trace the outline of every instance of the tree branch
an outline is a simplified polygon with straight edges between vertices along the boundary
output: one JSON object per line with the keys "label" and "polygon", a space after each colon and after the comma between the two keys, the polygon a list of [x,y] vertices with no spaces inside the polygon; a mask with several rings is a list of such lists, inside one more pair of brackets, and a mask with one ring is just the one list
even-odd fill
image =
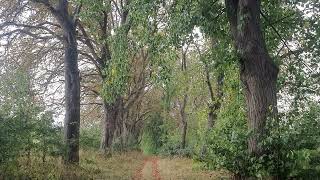
{"label": "tree branch", "polygon": [[[288,45],[286,41],[282,37],[278,31],[270,22],[266,15],[260,10],[260,13],[262,17],[266,20],[269,25],[274,31],[276,34],[280,39],[282,43],[283,43],[290,53],[291,54],[295,55],[296,56],[297,56],[295,52],[294,53]],[[308,65],[301,61],[302,64],[312,72],[313,71]],[[287,56],[291,59],[290,56],[291,55]]]}

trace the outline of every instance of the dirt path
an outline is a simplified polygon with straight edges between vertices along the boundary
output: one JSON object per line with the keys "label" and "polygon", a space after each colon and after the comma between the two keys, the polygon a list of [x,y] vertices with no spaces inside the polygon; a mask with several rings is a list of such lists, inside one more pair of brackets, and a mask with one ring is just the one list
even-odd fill
{"label": "dirt path", "polygon": [[133,180],[187,180],[185,179],[192,180],[207,180],[226,179],[230,179],[229,173],[222,171],[215,171],[203,170],[194,163],[192,159],[184,158],[170,158],[153,156],[149,156],[143,158],[138,169],[136,169]]}
{"label": "dirt path", "polygon": [[143,163],[140,168],[136,171],[135,176],[133,179],[136,180],[161,180],[160,171],[159,173],[158,158],[156,157],[146,157],[143,162]]}

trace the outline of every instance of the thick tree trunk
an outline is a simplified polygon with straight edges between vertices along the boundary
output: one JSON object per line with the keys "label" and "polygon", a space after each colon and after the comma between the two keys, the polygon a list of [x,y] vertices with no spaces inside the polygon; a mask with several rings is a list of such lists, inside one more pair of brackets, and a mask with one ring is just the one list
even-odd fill
{"label": "thick tree trunk", "polygon": [[80,12],[80,7],[74,14],[70,14],[69,9],[69,0],[59,0],[55,8],[49,1],[45,0],[34,1],[45,6],[52,14],[56,19],[62,29],[63,35],[64,52],[65,90],[65,109],[64,132],[64,139],[66,147],[66,151],[63,158],[64,163],[68,163],[79,164],[79,139],[80,117],[80,80],[78,66],[78,49],[76,35],[76,15]]}
{"label": "thick tree trunk", "polygon": [[114,103],[107,103],[105,100],[103,104],[104,110],[104,116],[103,131],[101,143],[100,147],[101,151],[105,153],[106,154],[111,154],[112,150],[112,144],[116,127],[117,120],[119,115],[119,104],[121,100],[119,97]]}
{"label": "thick tree trunk", "polygon": [[76,34],[76,22],[73,16],[69,14],[69,5],[67,0],[59,0],[58,8],[54,8],[48,3],[44,3],[57,19],[63,31],[64,45],[64,51],[65,89],[65,109],[64,132],[66,148],[66,152],[63,159],[65,163],[72,163],[79,164],[79,139],[80,117],[80,80],[78,66],[78,52]]}
{"label": "thick tree trunk", "polygon": [[102,150],[105,154],[109,154],[111,153],[111,149],[113,138],[114,133],[116,125],[116,122],[117,110],[112,104],[108,104],[105,100],[103,104],[104,114],[103,131],[101,144],[100,146],[101,152]]}
{"label": "thick tree trunk", "polygon": [[271,59],[267,51],[260,25],[260,0],[226,0],[225,2],[232,33],[235,43],[236,48],[240,57],[241,68],[240,72],[241,80],[244,86],[244,90],[247,107],[248,121],[249,130],[253,132],[248,141],[248,149],[251,154],[260,155],[264,152],[259,145],[260,139],[265,132],[266,121],[268,117],[275,115],[277,102],[276,93],[276,85],[278,69]]}
{"label": "thick tree trunk", "polygon": [[65,47],[65,57],[64,61],[65,71],[65,107],[66,105],[65,122],[64,126],[65,128],[65,139],[67,147],[67,152],[64,158],[65,162],[72,163],[79,163],[79,138],[80,116],[80,80],[78,66],[78,54],[77,47],[75,26],[72,22],[66,23],[65,21],[64,25]]}

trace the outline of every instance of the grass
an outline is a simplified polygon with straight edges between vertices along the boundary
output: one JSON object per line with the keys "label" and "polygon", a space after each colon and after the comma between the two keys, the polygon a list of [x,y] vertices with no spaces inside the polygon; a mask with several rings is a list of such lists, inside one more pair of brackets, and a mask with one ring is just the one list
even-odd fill
{"label": "grass", "polygon": [[48,157],[46,162],[42,162],[41,158],[36,157],[32,157],[29,163],[26,158],[20,158],[19,162],[11,167],[7,167],[7,173],[0,172],[0,174],[7,174],[0,176],[0,180],[5,179],[53,179],[51,180],[60,179],[77,179],[98,179],[127,180],[132,179],[136,171],[143,163],[143,155],[139,152],[130,152],[123,154],[115,154],[111,157],[106,158],[103,155],[96,151],[80,151],[80,166],[66,166],[62,164],[61,158]]}
{"label": "grass", "polygon": [[163,159],[159,159],[159,166],[161,177],[161,179],[170,180],[172,179],[177,180],[204,180],[215,179],[230,179],[230,178],[226,172],[206,171],[199,168],[194,167],[193,164],[194,164],[192,160],[187,158],[161,158]]}
{"label": "grass", "polygon": [[132,179],[132,177],[134,177],[136,171],[142,166],[143,162],[143,155],[139,152],[129,152],[122,154],[115,154],[111,157],[110,158],[106,158],[104,157],[100,154],[89,152],[82,152],[83,158],[81,162],[81,167],[84,167],[86,169],[90,169],[91,172],[97,172],[92,174],[92,179],[111,179],[118,180],[116,179],[127,180]]}
{"label": "grass", "polygon": [[[163,180],[172,180],[170,179],[179,180],[181,179],[192,180],[227,179],[228,177],[227,173],[219,172],[205,171],[195,167],[193,162],[191,159],[183,158],[167,158],[148,156],[143,155],[141,152],[128,152],[121,154],[115,154],[111,157],[107,158],[98,152],[96,151],[86,151],[82,150],[80,153],[80,166],[66,166],[62,164],[61,158],[48,157],[46,162],[42,162],[41,158],[34,155],[28,163],[27,158],[20,158],[18,164],[8,168],[9,172],[6,176],[1,176],[4,172],[0,172],[0,180],[5,179],[42,179],[51,180],[60,179],[77,180],[86,179],[103,180],[105,179],[116,180],[147,179],[154,179],[154,170],[156,166],[159,178]],[[155,162],[151,161],[156,158]]]}

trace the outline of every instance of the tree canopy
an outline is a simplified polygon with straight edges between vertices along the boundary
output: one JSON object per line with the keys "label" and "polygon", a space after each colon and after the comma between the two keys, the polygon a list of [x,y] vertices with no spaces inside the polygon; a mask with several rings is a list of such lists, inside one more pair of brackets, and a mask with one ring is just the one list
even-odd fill
{"label": "tree canopy", "polygon": [[[76,0],[0,0],[0,177],[19,178],[26,177],[39,179],[49,177],[48,171],[38,176],[18,168],[26,161],[26,168],[38,159],[45,163],[50,159],[62,159],[68,170],[85,166],[82,162],[91,163],[81,151],[99,152],[107,159],[115,154],[136,151],[149,155],[178,156],[193,159],[193,163],[209,171],[226,171],[227,176],[236,179],[265,178],[288,179],[310,179],[320,176],[320,85],[320,28],[320,3],[315,0],[294,1],[264,0]],[[54,172],[52,178],[58,178]]]}

